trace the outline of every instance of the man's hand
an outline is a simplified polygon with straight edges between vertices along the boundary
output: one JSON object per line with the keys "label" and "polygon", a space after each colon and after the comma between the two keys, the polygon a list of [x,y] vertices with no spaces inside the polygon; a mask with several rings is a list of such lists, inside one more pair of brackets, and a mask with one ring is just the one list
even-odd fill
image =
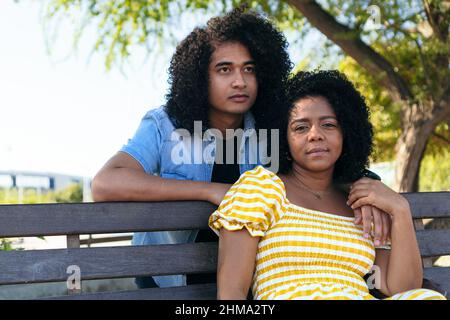
{"label": "man's hand", "polygon": [[388,187],[380,181],[370,179],[366,178],[362,178],[354,183],[351,187],[348,199],[347,205],[351,206],[354,209],[361,207],[365,205],[370,205],[376,207],[394,217],[398,214],[402,214],[405,212],[409,212],[409,202],[402,196]]}

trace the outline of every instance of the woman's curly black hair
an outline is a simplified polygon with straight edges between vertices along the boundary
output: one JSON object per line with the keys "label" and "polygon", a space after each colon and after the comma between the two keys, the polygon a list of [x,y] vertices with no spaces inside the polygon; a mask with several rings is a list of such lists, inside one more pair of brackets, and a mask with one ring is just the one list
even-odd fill
{"label": "woman's curly black hair", "polygon": [[325,98],[331,105],[335,113],[343,135],[343,144],[342,153],[335,165],[333,179],[337,183],[345,183],[352,182],[362,177],[363,172],[368,164],[368,158],[372,150],[372,139],[373,135],[372,126],[369,120],[369,111],[364,98],[356,89],[343,73],[335,70],[321,70],[323,71],[305,72],[300,72],[288,80],[286,91],[288,101],[287,108],[281,121],[280,144],[280,160],[279,173],[286,173],[290,171],[292,167],[292,161],[289,152],[289,148],[287,138],[287,131],[289,118],[295,102],[302,98],[318,96]]}
{"label": "woman's curly black hair", "polygon": [[209,20],[205,28],[196,28],[178,45],[175,53],[172,58],[169,70],[170,91],[166,96],[167,101],[165,109],[176,128],[183,128],[193,133],[194,129],[194,121],[202,121],[204,131],[209,128],[208,113],[209,104],[208,99],[208,68],[215,45],[226,42],[238,42],[246,46],[255,62],[256,73],[258,84],[258,94],[255,102],[251,109],[257,128],[274,128],[280,113],[275,111],[276,107],[285,104],[284,88],[292,65],[287,52],[287,42],[283,34],[277,30],[271,22],[258,14],[250,11],[246,12],[246,6],[240,6],[222,17],[216,17]]}

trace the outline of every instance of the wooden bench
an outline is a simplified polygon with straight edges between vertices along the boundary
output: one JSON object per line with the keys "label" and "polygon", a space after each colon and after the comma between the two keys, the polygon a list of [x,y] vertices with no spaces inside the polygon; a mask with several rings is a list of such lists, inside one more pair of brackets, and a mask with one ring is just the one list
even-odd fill
{"label": "wooden bench", "polygon": [[[78,266],[81,272],[81,280],[127,278],[150,275],[186,274],[215,272],[217,264],[217,243],[200,243],[165,245],[80,248],[80,235],[170,230],[206,229],[209,215],[214,211],[215,207],[209,203],[196,201],[181,201],[177,202],[157,202],[151,203],[131,202],[65,204],[0,205],[0,238],[63,235],[67,235],[67,249],[11,251],[0,251],[0,285],[41,283],[48,282],[65,282],[68,278],[67,267]],[[430,260],[434,257],[450,254],[450,229],[440,230],[425,230],[421,219],[428,218],[436,219],[450,217],[450,192],[437,192],[435,193],[415,193],[405,194],[411,205],[421,253],[424,263],[424,277],[440,285],[441,292],[450,291],[450,267],[432,267]],[[49,297],[60,299],[216,299],[216,285],[212,283],[172,288],[153,288],[111,292],[85,293],[75,290],[68,290],[67,296]]]}

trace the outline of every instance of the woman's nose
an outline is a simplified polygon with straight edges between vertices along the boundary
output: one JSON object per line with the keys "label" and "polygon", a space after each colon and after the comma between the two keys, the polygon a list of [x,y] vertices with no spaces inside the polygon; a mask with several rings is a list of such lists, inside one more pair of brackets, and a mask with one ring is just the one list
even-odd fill
{"label": "woman's nose", "polygon": [[309,140],[323,140],[323,134],[320,128],[320,126],[314,125],[312,125],[310,130],[309,131],[308,136]]}

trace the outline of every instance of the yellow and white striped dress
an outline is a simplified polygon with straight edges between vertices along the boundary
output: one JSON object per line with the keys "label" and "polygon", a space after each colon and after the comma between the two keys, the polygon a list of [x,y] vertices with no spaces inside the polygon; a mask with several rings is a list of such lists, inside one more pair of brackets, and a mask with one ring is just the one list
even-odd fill
{"label": "yellow and white striped dress", "polygon": [[[375,299],[369,292],[368,286],[363,278],[372,268],[375,258],[375,248],[372,240],[363,238],[362,226],[355,225],[352,218],[308,209],[291,204],[286,197],[285,186],[278,176],[259,165],[254,169],[244,173],[228,192],[217,210],[210,216],[209,225],[218,235],[222,226],[228,230],[239,230],[245,227],[251,235],[261,237],[258,246],[256,260],[256,267],[252,283],[252,290],[254,299],[262,300],[267,299]],[[427,289],[417,289],[394,295],[388,299],[446,299],[441,294]]]}

